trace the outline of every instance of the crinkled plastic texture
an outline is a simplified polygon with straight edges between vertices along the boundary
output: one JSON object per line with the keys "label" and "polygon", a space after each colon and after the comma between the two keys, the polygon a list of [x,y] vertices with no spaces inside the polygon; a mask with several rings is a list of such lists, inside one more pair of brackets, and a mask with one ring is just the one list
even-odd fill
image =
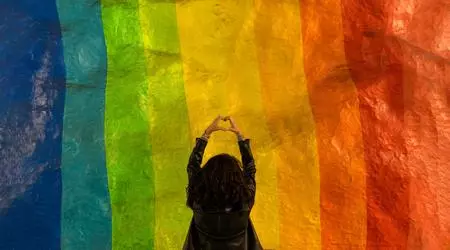
{"label": "crinkled plastic texture", "polygon": [[[446,0],[359,1],[355,0],[256,0],[232,1],[85,0],[73,2],[60,0],[24,1],[5,0],[0,5],[0,219],[0,249],[181,249],[192,214],[185,205],[186,163],[196,139],[217,114],[232,115],[245,136],[250,138],[257,169],[257,195],[252,217],[258,235],[265,249],[446,249],[450,247],[450,28],[450,17]],[[239,156],[235,135],[218,131],[210,138],[204,160],[222,151]]]}

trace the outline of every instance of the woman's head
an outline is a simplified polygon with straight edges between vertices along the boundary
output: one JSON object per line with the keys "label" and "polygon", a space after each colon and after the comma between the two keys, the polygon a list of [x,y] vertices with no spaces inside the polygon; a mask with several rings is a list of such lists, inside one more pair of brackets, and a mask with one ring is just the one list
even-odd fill
{"label": "woman's head", "polygon": [[187,201],[187,205],[192,208],[194,203],[198,203],[201,206],[209,208],[224,208],[228,206],[232,206],[237,204],[241,204],[249,199],[250,195],[249,191],[244,182],[243,174],[240,161],[233,156],[226,154],[219,154],[209,159],[197,176],[195,176],[187,190],[188,196]]}

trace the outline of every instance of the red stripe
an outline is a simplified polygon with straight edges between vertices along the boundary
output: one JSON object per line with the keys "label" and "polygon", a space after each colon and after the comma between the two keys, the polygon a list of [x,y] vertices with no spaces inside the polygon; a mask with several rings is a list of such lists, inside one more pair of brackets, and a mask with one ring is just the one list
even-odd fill
{"label": "red stripe", "polygon": [[446,15],[443,5],[444,0],[431,0],[424,2],[410,0],[397,3],[394,9],[394,18],[402,20],[395,22],[399,25],[393,26],[392,34],[401,38],[400,40],[405,58],[409,58],[404,63],[404,85],[406,146],[408,154],[406,162],[411,174],[410,211],[411,226],[409,232],[408,245],[410,249],[447,249],[450,238],[448,238],[450,226],[450,188],[448,184],[450,180],[450,111],[448,99],[450,78],[450,63],[444,58],[450,54],[440,50],[444,42],[444,22]]}
{"label": "red stripe", "polygon": [[406,249],[408,240],[409,222],[409,207],[410,179],[409,172],[405,164],[406,152],[404,135],[405,131],[403,92],[403,73],[402,64],[405,59],[398,41],[386,34],[390,6],[381,0],[342,0],[344,36],[346,54],[352,77],[358,89],[367,173],[367,249],[391,248],[396,249]]}
{"label": "red stripe", "polygon": [[[403,52],[410,58],[415,58],[409,62],[405,62],[405,116],[406,148],[408,152],[406,162],[411,174],[410,217],[412,222],[409,233],[409,249],[444,249],[443,240],[443,228],[440,228],[439,207],[439,201],[444,201],[449,198],[450,191],[448,187],[448,182],[442,183],[440,174],[445,174],[449,181],[450,159],[449,143],[450,126],[444,127],[444,114],[449,115],[448,105],[442,105],[445,98],[443,75],[444,63],[428,58],[417,48],[403,44]],[[449,201],[442,207],[441,216],[448,217],[449,209]],[[447,219],[445,225],[449,225],[450,220]],[[444,200],[438,198],[444,195]]]}

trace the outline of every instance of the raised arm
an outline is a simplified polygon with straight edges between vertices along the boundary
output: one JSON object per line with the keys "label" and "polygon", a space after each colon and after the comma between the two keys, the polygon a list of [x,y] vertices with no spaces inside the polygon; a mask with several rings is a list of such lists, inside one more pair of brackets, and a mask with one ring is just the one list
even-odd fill
{"label": "raised arm", "polygon": [[219,121],[223,119],[223,117],[219,115],[213,121],[207,128],[202,136],[198,138],[196,138],[196,144],[190,156],[188,163],[187,170],[189,181],[190,182],[193,176],[194,177],[201,169],[201,165],[203,157],[204,152],[209,138],[212,133],[220,130],[225,131],[228,129],[223,128],[218,125]]}
{"label": "raised arm", "polygon": [[243,139],[238,141],[240,152],[243,165],[243,168],[245,175],[249,177],[254,181],[255,177],[256,169],[253,155],[252,154],[250,146],[250,140],[248,139]]}
{"label": "raised arm", "polygon": [[188,176],[189,180],[190,181],[192,177],[196,175],[201,169],[201,165],[203,157],[204,152],[207,144],[207,139],[203,137],[199,137],[201,138],[196,138],[196,144],[189,158],[187,169]]}
{"label": "raised arm", "polygon": [[255,178],[256,168],[254,158],[251,151],[250,144],[250,140],[248,139],[243,139],[241,136],[238,140],[239,148],[240,149],[241,157],[243,165],[243,169],[244,179],[249,190],[251,195],[251,202],[250,207],[254,206],[253,205],[256,191],[256,183]]}
{"label": "raised arm", "polygon": [[244,179],[249,190],[251,195],[250,208],[253,206],[255,197],[256,189],[256,185],[255,176],[256,170],[254,158],[250,146],[250,139],[244,139],[240,130],[237,126],[233,118],[228,116],[223,119],[230,121],[231,125],[230,131],[233,131],[236,135],[238,140],[239,150],[240,150],[243,168]]}

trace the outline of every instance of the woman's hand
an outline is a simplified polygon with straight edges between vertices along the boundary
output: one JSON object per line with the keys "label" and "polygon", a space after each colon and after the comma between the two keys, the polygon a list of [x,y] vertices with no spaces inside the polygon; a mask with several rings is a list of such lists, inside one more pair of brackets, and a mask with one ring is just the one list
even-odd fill
{"label": "woman's hand", "polygon": [[222,119],[225,121],[229,121],[231,125],[231,127],[226,130],[228,130],[233,132],[240,138],[242,138],[243,137],[241,132],[239,128],[237,126],[234,120],[231,116],[226,116]]}
{"label": "woman's hand", "polygon": [[[213,121],[207,128],[202,136],[203,138],[208,139],[213,132],[221,130],[222,131],[230,131],[234,133],[235,133],[239,140],[243,140],[243,136],[240,130],[237,126],[233,118],[229,116],[222,116],[220,115],[213,120]],[[225,128],[218,125],[221,120],[230,122],[231,127],[227,128]]]}
{"label": "woman's hand", "polygon": [[213,132],[221,130],[222,131],[227,131],[230,129],[224,128],[219,126],[219,122],[222,120],[224,120],[224,117],[220,115],[219,114],[207,128],[204,133],[204,136],[206,136],[206,138],[210,138],[209,137]]}

